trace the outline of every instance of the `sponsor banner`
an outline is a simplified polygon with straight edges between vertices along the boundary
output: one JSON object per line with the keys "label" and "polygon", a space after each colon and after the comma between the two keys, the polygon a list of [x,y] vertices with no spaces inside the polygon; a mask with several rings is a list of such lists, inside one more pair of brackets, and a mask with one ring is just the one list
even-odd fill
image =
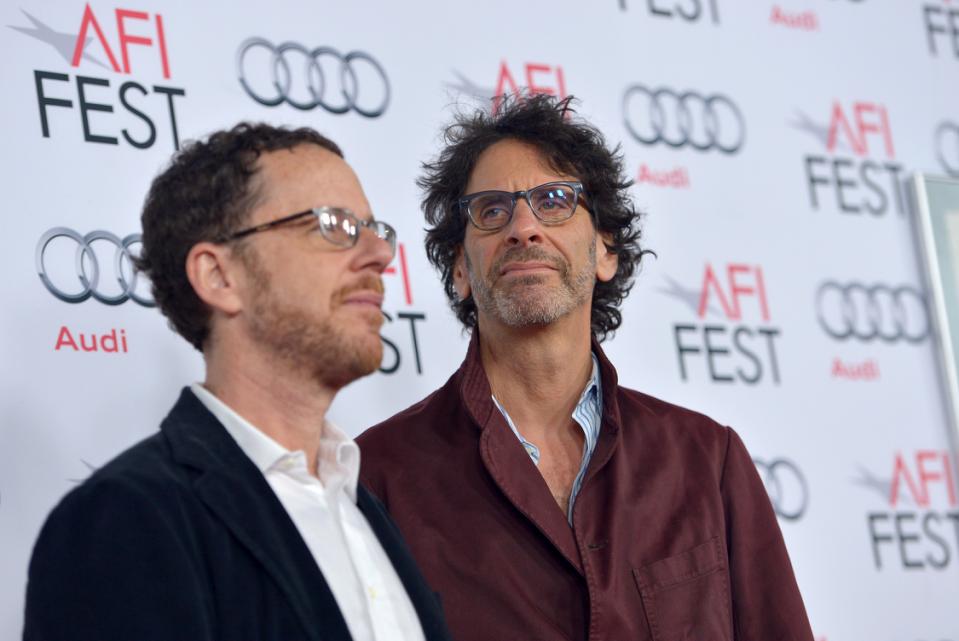
{"label": "sponsor banner", "polygon": [[620,152],[635,204],[643,214],[643,246],[653,250],[623,306],[623,326],[605,346],[625,385],[708,414],[743,436],[782,528],[818,639],[833,641],[959,641],[953,605],[959,597],[959,511],[955,458],[934,357],[936,341],[913,243],[909,192],[902,183],[915,170],[959,177],[959,85],[952,80],[959,57],[959,11],[954,0],[884,3],[869,0],[733,3],[723,0],[610,0],[592,5],[563,0],[544,6],[499,0],[477,7],[429,0],[420,5],[275,2],[268,8],[243,0],[224,7],[157,2],[17,0],[0,9],[6,148],[1,296],[8,303],[0,319],[0,576],[0,639],[20,636],[27,561],[40,524],[62,495],[127,446],[154,432],[182,386],[203,378],[203,358],[169,328],[132,261],[140,250],[139,212],[151,180],[185,142],[244,120],[314,127],[340,144],[360,178],[375,214],[398,229],[397,255],[384,275],[383,359],[378,372],[340,392],[330,418],[352,435],[409,406],[443,384],[460,363],[468,342],[426,257],[416,178],[438,151],[442,127],[453,115],[505,93],[576,96],[577,107]]}

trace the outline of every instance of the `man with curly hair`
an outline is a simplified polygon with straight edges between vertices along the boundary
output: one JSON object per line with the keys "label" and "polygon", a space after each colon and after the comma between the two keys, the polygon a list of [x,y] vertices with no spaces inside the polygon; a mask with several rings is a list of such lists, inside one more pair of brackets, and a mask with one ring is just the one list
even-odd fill
{"label": "man with curly hair", "polygon": [[600,132],[573,114],[569,100],[528,96],[501,100],[494,109],[459,117],[446,131],[446,145],[422,176],[429,260],[439,269],[455,315],[473,333],[464,363],[440,390],[360,436],[363,480],[383,499],[432,585],[439,590],[453,635],[461,641],[542,640],[812,641],[812,634],[773,510],[748,453],[736,434],[706,417],[618,385],[616,372],[599,343],[621,325],[620,305],[645,252],[618,150],[609,151]]}
{"label": "man with curly hair", "polygon": [[152,185],[142,213],[143,249],[137,267],[151,279],[156,302],[174,329],[204,355],[206,380],[185,388],[157,432],[97,470],[54,509],[40,535],[29,566],[24,641],[449,641],[439,606],[382,505],[358,482],[359,452],[356,444],[324,417],[336,393],[348,383],[375,370],[381,359],[382,273],[394,255],[395,235],[392,226],[374,219],[362,187],[336,144],[310,128],[290,129],[244,123],[185,146]]}

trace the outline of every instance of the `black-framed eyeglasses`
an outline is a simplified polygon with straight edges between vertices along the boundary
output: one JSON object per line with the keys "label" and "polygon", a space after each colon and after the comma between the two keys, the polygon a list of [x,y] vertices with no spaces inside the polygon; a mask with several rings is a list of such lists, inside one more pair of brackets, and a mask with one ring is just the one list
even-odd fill
{"label": "black-framed eyeglasses", "polygon": [[571,218],[575,212],[580,198],[584,193],[582,184],[578,182],[558,181],[543,184],[527,190],[513,192],[494,190],[477,192],[463,196],[459,201],[460,210],[465,212],[474,226],[485,231],[493,231],[503,228],[511,221],[517,201],[521,198],[525,199],[536,218],[547,225],[559,224]]}
{"label": "black-framed eyeglasses", "polygon": [[315,217],[320,232],[325,239],[337,246],[348,248],[356,246],[361,228],[369,228],[378,238],[387,242],[391,250],[391,255],[395,255],[396,245],[396,232],[392,226],[382,221],[360,219],[348,209],[336,207],[321,206],[293,214],[238,231],[224,238],[223,242],[234,240],[271,229],[308,216]]}

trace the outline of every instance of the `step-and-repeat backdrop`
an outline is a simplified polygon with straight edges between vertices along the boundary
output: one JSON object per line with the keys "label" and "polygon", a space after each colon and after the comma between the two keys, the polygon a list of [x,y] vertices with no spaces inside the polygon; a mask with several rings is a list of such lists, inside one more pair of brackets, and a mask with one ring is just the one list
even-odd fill
{"label": "step-and-repeat backdrop", "polygon": [[959,503],[957,479],[906,178],[917,171],[959,175],[959,6],[950,0],[785,0],[781,1],[663,0],[425,2],[193,2],[165,0],[13,1],[0,8],[0,111],[4,125],[0,348],[0,639],[19,637],[27,562],[37,531],[54,502],[117,452],[154,431],[183,384],[203,378],[201,358],[169,329],[151,301],[149,284],[132,272],[129,256],[139,250],[139,210],[149,182],[183,141],[246,120],[315,127],[338,142],[363,181],[376,214],[398,228],[401,247],[388,273],[382,370],[340,394],[333,418],[354,435],[429,393],[458,366],[466,344],[424,255],[416,179],[420,162],[436,154],[439,130],[453,111],[519,89],[580,98],[580,111],[623,151],[645,221],[646,242],[659,256],[645,265],[624,308],[624,325],[607,347],[624,384],[710,414],[743,434],[776,508],[818,640],[835,641],[959,641]]}

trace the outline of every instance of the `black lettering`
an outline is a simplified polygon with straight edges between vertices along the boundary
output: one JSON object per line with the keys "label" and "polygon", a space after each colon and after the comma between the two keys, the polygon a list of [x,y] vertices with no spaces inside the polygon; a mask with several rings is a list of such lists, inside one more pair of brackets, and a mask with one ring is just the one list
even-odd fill
{"label": "black lettering", "polygon": [[860,213],[859,206],[848,205],[844,197],[843,187],[856,187],[856,182],[844,179],[840,174],[840,167],[853,167],[853,160],[837,158],[833,160],[833,174],[835,179],[837,203],[842,211],[848,213]]}
{"label": "black lettering", "polygon": [[655,0],[647,0],[649,10],[651,14],[660,16],[665,17],[672,17],[672,12],[668,10],[659,8],[655,6]]}
{"label": "black lettering", "polygon": [[894,540],[892,536],[887,534],[877,534],[875,526],[877,521],[889,521],[889,515],[884,513],[869,513],[867,517],[868,524],[871,538],[875,564],[877,570],[882,570],[881,558],[878,543],[883,542],[891,542]]}
{"label": "black lettering", "polygon": [[902,526],[904,521],[915,521],[917,515],[914,513],[895,513],[896,532],[898,537],[899,548],[900,554],[904,568],[913,569],[920,569],[924,567],[922,561],[915,561],[909,558],[907,554],[906,547],[907,542],[918,542],[920,537],[916,534],[908,534],[903,532]]}
{"label": "black lettering", "polygon": [[863,204],[868,211],[872,214],[877,215],[883,214],[888,206],[888,199],[884,191],[870,178],[870,171],[874,171],[879,169],[878,165],[871,161],[864,161],[860,167],[860,175],[862,180],[872,193],[877,195],[879,199],[879,205],[873,205],[868,198],[863,198]]}
{"label": "black lettering", "polygon": [[86,100],[85,86],[88,85],[109,87],[109,81],[110,80],[76,75],[78,94],[78,101],[80,110],[85,141],[99,143],[117,145],[119,140],[116,137],[91,134],[88,112],[93,111],[112,113],[114,111],[112,105],[101,103],[93,103]]}
{"label": "black lettering", "polygon": [[718,0],[710,0],[710,4],[712,20],[714,24],[719,24]]}
{"label": "black lettering", "polygon": [[148,116],[138,109],[130,104],[127,99],[127,91],[131,89],[135,89],[145,96],[149,93],[146,88],[135,82],[129,81],[121,85],[119,96],[121,102],[126,109],[134,115],[138,117],[145,123],[149,130],[149,135],[145,141],[138,141],[131,137],[127,129],[122,129],[121,134],[128,143],[137,148],[142,149],[146,149],[152,146],[156,140],[156,129],[152,121]]}
{"label": "black lettering", "polygon": [[816,156],[806,156],[804,160],[811,205],[814,209],[819,209],[819,203],[816,190],[816,185],[824,185],[831,184],[829,180],[822,177],[813,176],[813,164],[821,164],[825,163],[825,158]]}
{"label": "black lettering", "polygon": [[684,331],[694,331],[697,329],[695,325],[679,325],[674,325],[674,338],[677,349],[682,381],[687,381],[687,373],[684,358],[684,354],[689,353],[698,354],[702,351],[697,347],[687,347],[681,343],[680,333]]}
{"label": "black lettering", "polygon": [[956,536],[956,540],[957,550],[959,550],[959,512],[950,512],[945,514],[945,517],[952,521],[953,523]]}
{"label": "black lettering", "polygon": [[940,515],[934,512],[928,512],[923,519],[923,529],[927,537],[937,543],[942,551],[942,556],[941,560],[934,559],[931,554],[926,554],[926,559],[929,564],[937,569],[941,569],[945,567],[949,564],[950,556],[949,549],[945,540],[940,537],[930,526],[930,522],[934,520],[939,524],[941,521]]}
{"label": "black lettering", "polygon": [[733,382],[733,376],[728,374],[717,374],[715,370],[713,356],[716,354],[729,354],[729,349],[724,347],[720,348],[715,348],[711,345],[710,338],[710,333],[717,333],[726,334],[726,328],[722,326],[710,326],[704,326],[704,343],[707,355],[707,363],[711,379],[715,382]]}
{"label": "black lettering", "polygon": [[942,9],[938,7],[930,5],[925,5],[923,10],[927,33],[927,37],[930,53],[933,55],[938,55],[936,47],[934,34],[939,33],[945,33],[945,27],[932,24],[931,17],[934,14],[942,14]]}
{"label": "black lettering", "polygon": [[887,162],[882,166],[889,172],[892,186],[895,194],[895,201],[897,205],[897,210],[900,215],[905,214],[901,181],[899,175],[902,169],[901,165]]}
{"label": "black lettering", "polygon": [[426,318],[425,314],[417,312],[400,312],[396,315],[402,319],[409,320],[411,333],[412,344],[415,358],[416,368],[418,374],[422,374],[422,370],[418,345],[415,323],[416,320],[425,320]]}
{"label": "black lettering", "polygon": [[176,88],[157,86],[153,86],[153,91],[156,93],[166,94],[167,98],[168,108],[169,112],[174,149],[178,150],[179,146],[178,129],[175,114],[173,96],[185,96],[185,90]]}
{"label": "black lettering", "polygon": [[[399,350],[393,342],[381,335],[380,337],[385,346],[389,348],[393,351],[396,360],[392,366],[385,366],[382,361],[379,370],[381,373],[388,374],[393,374],[399,369],[401,361]],[[382,313],[388,322],[392,322],[392,318],[387,312],[383,311]]]}
{"label": "black lettering", "polygon": [[780,333],[779,329],[767,328],[760,328],[756,331],[761,335],[766,337],[767,341],[769,361],[774,383],[779,384],[780,378],[774,340]]}
{"label": "black lettering", "polygon": [[35,70],[34,72],[38,106],[40,116],[42,135],[48,138],[50,137],[46,107],[50,106],[65,107],[72,108],[72,100],[57,98],[48,98],[45,94],[43,88],[43,80],[69,81],[69,76],[65,74]]}
{"label": "black lettering", "polygon": [[682,8],[681,4],[676,4],[676,10],[682,17],[688,21],[695,21],[700,17],[702,10],[700,0],[690,0],[694,8],[693,13],[686,13]]}
{"label": "black lettering", "polygon": [[755,374],[751,377],[746,375],[742,369],[737,367],[736,371],[741,380],[749,384],[755,384],[761,380],[762,374],[762,366],[760,361],[755,354],[744,346],[741,341],[741,334],[747,334],[750,338],[754,335],[751,330],[745,327],[738,327],[733,334],[733,342],[737,349],[753,363]]}

